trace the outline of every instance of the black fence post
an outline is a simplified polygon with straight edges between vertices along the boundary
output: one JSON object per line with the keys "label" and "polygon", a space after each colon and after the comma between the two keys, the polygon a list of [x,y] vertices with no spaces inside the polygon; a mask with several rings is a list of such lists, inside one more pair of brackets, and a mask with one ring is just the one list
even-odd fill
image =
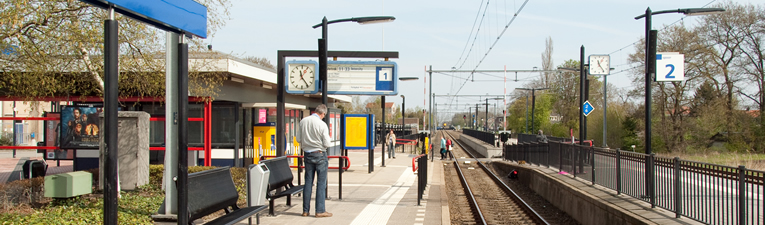
{"label": "black fence post", "polygon": [[621,183],[622,185],[621,178],[621,174],[622,176],[621,169],[621,151],[622,150],[618,149],[616,151],[616,173],[617,179],[616,177],[617,182],[617,186],[616,184],[617,190],[617,195],[620,195],[621,193]]}
{"label": "black fence post", "polygon": [[572,170],[574,178],[576,178],[577,172],[577,164],[579,156],[580,155],[578,151],[579,151],[580,145],[573,145],[571,146],[572,152],[571,162],[572,160]]}
{"label": "black fence post", "polygon": [[563,162],[563,146],[566,144],[559,144],[558,151],[559,167],[559,172],[562,172],[563,170],[562,166]]}
{"label": "black fence post", "polygon": [[741,164],[738,168],[738,174],[739,178],[738,191],[738,224],[745,225],[747,221],[746,195],[746,173],[747,169]]}
{"label": "black fence post", "polygon": [[682,196],[682,190],[681,186],[682,182],[681,173],[680,162],[680,158],[675,156],[674,161],[674,168],[675,172],[674,173],[675,181],[674,186],[675,184],[675,211],[676,215],[675,216],[676,218],[680,218],[682,213]]}
{"label": "black fence post", "polygon": [[549,141],[545,147],[546,151],[545,155],[546,153],[546,162],[548,170],[550,167],[550,144]]}
{"label": "black fence post", "polygon": [[655,162],[654,164],[655,159],[655,155],[656,154],[652,153],[649,156],[649,163],[650,171],[646,171],[649,173],[649,178],[650,185],[649,196],[651,205],[651,209],[656,207],[656,186],[655,177],[656,177],[653,171],[655,171]]}
{"label": "black fence post", "polygon": [[595,161],[594,156],[595,158],[595,148],[593,147],[589,147],[590,153],[591,151],[590,157],[591,167],[592,185],[595,185],[596,181],[595,170]]}

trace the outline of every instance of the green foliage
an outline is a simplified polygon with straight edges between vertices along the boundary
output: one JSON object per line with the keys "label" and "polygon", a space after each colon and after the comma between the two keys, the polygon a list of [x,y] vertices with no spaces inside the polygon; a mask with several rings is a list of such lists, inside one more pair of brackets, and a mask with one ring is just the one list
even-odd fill
{"label": "green foliage", "polygon": [[[97,193],[68,199],[53,200],[39,207],[33,207],[31,213],[25,213],[16,211],[0,214],[0,224],[4,225],[9,224],[101,224],[103,220],[103,200]],[[163,165],[150,165],[149,178],[149,184],[139,187],[137,191],[121,192],[118,214],[119,224],[152,224],[151,215],[155,214],[164,199],[164,192],[162,188],[162,182],[164,169]],[[0,192],[6,195],[12,192],[21,192],[13,196],[29,196],[30,185],[39,187],[39,192],[42,192],[42,178],[34,178],[32,184],[27,180],[22,180],[0,185]],[[246,168],[231,168],[232,177],[240,196],[238,203],[240,207],[246,205]],[[187,169],[192,173],[212,169],[217,167],[192,166]],[[18,201],[14,203],[4,202],[3,207],[8,211],[8,207],[16,207],[20,204],[30,204]],[[94,180],[98,176],[94,174]]]}
{"label": "green foliage", "polygon": [[4,136],[0,135],[0,146],[12,146],[13,144],[13,142],[11,138]]}

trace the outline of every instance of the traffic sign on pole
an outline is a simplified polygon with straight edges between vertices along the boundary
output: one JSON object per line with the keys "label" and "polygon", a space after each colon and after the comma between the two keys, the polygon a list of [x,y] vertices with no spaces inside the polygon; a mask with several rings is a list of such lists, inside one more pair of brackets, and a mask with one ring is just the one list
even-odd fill
{"label": "traffic sign on pole", "polygon": [[656,76],[654,80],[663,82],[670,81],[684,81],[684,55],[676,52],[661,52],[656,54]]}
{"label": "traffic sign on pole", "polygon": [[588,116],[594,109],[594,108],[590,102],[586,100],[582,107],[582,113],[585,115],[583,116]]}

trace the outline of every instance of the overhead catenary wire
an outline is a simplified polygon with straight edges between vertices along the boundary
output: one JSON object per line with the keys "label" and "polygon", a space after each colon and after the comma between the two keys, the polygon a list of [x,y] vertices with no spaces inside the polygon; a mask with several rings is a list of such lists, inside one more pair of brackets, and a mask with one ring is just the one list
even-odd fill
{"label": "overhead catenary wire", "polygon": [[[496,44],[506,32],[510,25],[514,22],[518,15],[524,8],[525,6],[528,2],[528,0],[525,0],[521,7],[515,12],[513,16],[510,20],[505,26],[503,30],[499,35],[494,42],[474,68],[473,70],[477,70],[478,66],[480,66],[481,62],[485,59]],[[458,94],[467,83],[467,79],[455,93],[456,94]],[[449,103],[453,102],[453,100]]]}

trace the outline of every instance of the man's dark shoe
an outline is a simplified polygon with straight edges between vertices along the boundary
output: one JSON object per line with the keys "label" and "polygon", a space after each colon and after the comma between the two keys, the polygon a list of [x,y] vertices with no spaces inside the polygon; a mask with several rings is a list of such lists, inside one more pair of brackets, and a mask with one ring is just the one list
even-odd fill
{"label": "man's dark shoe", "polygon": [[304,212],[303,211],[302,216],[305,217],[309,216],[309,213],[308,212]]}
{"label": "man's dark shoe", "polygon": [[316,216],[317,218],[328,217],[332,217],[333,214],[328,212],[325,212],[321,213],[317,213]]}

